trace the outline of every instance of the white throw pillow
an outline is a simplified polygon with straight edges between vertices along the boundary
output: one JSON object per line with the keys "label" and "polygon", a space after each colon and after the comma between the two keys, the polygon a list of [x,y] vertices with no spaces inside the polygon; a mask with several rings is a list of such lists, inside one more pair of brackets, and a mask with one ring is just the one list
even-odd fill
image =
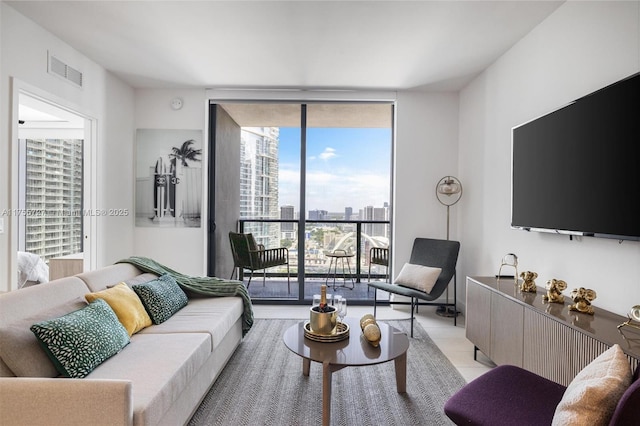
{"label": "white throw pillow", "polygon": [[416,289],[428,293],[431,291],[437,280],[442,270],[441,268],[430,267],[408,263],[405,263],[399,275],[395,281],[395,284]]}
{"label": "white throw pillow", "polygon": [[601,425],[608,425],[618,403],[624,393],[631,384],[632,378],[630,364],[620,346],[616,344],[600,355],[578,373],[569,385],[556,409],[552,424],[557,426],[582,425],[596,426]]}

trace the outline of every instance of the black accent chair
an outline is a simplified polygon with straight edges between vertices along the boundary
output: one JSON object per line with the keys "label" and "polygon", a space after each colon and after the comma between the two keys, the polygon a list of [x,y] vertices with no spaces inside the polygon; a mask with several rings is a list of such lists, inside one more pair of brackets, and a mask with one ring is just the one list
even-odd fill
{"label": "black accent chair", "polygon": [[287,265],[287,270],[288,292],[290,293],[290,275],[288,249],[284,248],[265,249],[263,245],[256,243],[255,239],[251,233],[246,234],[240,233],[230,232],[229,236],[234,263],[234,269],[231,274],[231,279],[236,268],[238,268],[238,278],[240,275],[240,269],[247,269],[251,271],[247,285],[248,290],[253,275],[253,271],[258,270],[263,270],[263,286],[265,285],[266,277],[266,269],[271,267],[283,265]]}
{"label": "black accent chair", "polygon": [[[460,243],[456,241],[421,238],[415,238],[409,263],[425,266],[441,268],[442,270],[432,289],[429,293],[396,284],[384,282],[372,282],[367,284],[371,287],[410,298],[410,302],[398,301],[388,302],[392,304],[411,305],[411,337],[413,337],[413,330],[414,312],[419,305],[435,305],[453,308],[454,327],[457,323],[457,315],[456,306],[457,302],[456,281],[456,266],[460,247]],[[454,283],[453,302],[433,302],[445,292],[453,277]],[[374,316],[376,315],[377,291],[374,297]],[[419,302],[421,299],[428,302]]]}

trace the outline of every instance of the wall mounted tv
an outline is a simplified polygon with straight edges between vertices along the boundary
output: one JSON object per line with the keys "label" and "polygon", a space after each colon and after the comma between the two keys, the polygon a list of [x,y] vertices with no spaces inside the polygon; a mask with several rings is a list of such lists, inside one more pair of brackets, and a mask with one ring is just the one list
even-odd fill
{"label": "wall mounted tv", "polygon": [[518,229],[640,241],[640,72],[576,100],[550,113],[512,128],[512,207],[511,226]]}

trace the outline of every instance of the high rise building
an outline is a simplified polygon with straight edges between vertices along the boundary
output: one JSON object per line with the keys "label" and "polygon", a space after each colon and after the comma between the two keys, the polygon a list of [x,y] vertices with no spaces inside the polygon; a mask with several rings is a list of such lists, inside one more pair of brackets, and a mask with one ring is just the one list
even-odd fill
{"label": "high rise building", "polygon": [[[279,137],[279,127],[241,127],[240,188],[240,219],[279,219],[278,198],[278,187],[279,165],[278,159]],[[253,233],[258,243],[268,248],[280,246],[280,223],[247,223],[243,231]]]}
{"label": "high rise building", "polygon": [[36,140],[28,139],[21,142],[23,148],[21,155],[26,165],[25,171],[24,228],[24,246],[22,250],[38,255],[45,260],[55,257],[82,252],[83,196],[83,140],[40,139]]}
{"label": "high rise building", "polygon": [[[286,223],[281,223],[280,227],[282,238],[291,239],[295,238],[294,234],[295,228],[295,223],[288,222]],[[291,220],[295,219],[294,206],[290,205],[285,205],[280,207],[280,218],[282,219]]]}
{"label": "high rise building", "polygon": [[344,216],[345,220],[351,220],[353,212],[353,211],[352,207],[345,207],[345,214]]}
{"label": "high rise building", "polygon": [[[389,210],[388,203],[385,203],[384,207],[380,207],[366,206],[362,211],[362,220],[369,221],[384,221],[389,220]],[[387,224],[379,223],[365,223],[363,226],[363,232],[372,237],[382,237],[389,238]]]}

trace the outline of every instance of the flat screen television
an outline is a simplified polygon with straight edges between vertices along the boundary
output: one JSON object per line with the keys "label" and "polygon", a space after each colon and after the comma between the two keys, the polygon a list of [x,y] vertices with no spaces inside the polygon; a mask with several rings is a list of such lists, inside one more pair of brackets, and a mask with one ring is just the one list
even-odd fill
{"label": "flat screen television", "polygon": [[511,227],[518,229],[640,241],[640,72],[576,100],[550,113],[512,128],[512,202]]}

